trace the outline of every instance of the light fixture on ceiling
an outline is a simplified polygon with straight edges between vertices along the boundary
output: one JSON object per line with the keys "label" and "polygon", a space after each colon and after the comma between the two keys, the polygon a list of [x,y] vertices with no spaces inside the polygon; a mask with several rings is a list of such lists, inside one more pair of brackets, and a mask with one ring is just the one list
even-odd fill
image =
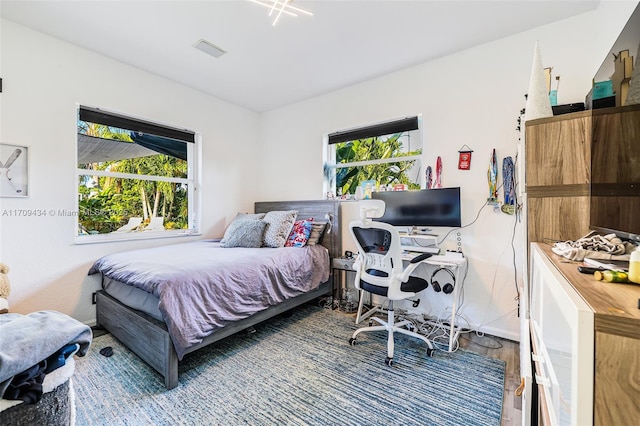
{"label": "light fixture on ceiling", "polygon": [[201,39],[193,45],[197,49],[214,57],[218,58],[227,52],[212,43],[204,39]]}
{"label": "light fixture on ceiling", "polygon": [[275,26],[279,19],[282,14],[286,14],[292,16],[298,16],[299,13],[308,15],[313,17],[313,13],[307,10],[298,7],[292,6],[293,0],[248,0],[254,3],[264,6],[270,9],[269,16],[275,16],[272,25]]}

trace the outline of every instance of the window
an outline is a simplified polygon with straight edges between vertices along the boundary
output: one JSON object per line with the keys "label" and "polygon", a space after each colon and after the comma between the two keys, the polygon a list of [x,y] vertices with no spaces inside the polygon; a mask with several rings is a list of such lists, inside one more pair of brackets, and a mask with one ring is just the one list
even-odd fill
{"label": "window", "polygon": [[410,189],[420,189],[422,143],[421,130],[421,118],[416,116],[355,129],[329,134],[327,138],[328,149],[325,170],[325,178],[326,192],[339,195],[355,194],[356,188],[366,182],[373,183],[378,189],[384,185],[384,189],[400,184],[406,185]]}
{"label": "window", "polygon": [[77,124],[77,225],[76,242],[87,242],[189,235],[198,232],[196,192],[196,132],[178,129],[80,105]]}

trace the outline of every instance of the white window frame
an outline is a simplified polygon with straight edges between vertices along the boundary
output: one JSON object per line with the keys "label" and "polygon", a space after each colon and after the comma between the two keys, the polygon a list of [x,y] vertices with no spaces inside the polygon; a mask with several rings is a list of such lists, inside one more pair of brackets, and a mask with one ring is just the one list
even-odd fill
{"label": "white window frame", "polygon": [[[131,241],[151,239],[184,237],[201,235],[200,213],[201,209],[200,185],[201,179],[201,136],[200,132],[194,132],[194,143],[186,142],[187,152],[187,177],[183,178],[113,172],[102,170],[89,170],[77,168],[78,160],[77,143],[76,139],[75,160],[76,168],[74,189],[75,197],[75,217],[76,215],[74,244],[86,244],[121,241]],[[158,231],[116,232],[101,234],[79,234],[79,181],[81,176],[105,176],[117,178],[140,180],[159,181],[186,184],[188,188],[188,204],[189,208],[188,219],[189,229],[181,229]],[[136,120],[149,122],[150,120],[115,111],[99,108],[106,113],[127,117]],[[87,105],[76,104],[76,113],[83,107],[98,109]],[[176,127],[163,123],[157,122],[153,123],[165,127]]]}
{"label": "white window frame", "polygon": [[[414,131],[417,138],[420,143],[418,149],[422,149],[422,155],[403,156],[391,158],[352,162],[340,164],[336,164],[336,155],[335,144],[329,144],[329,134],[325,134],[323,138],[324,151],[323,160],[323,165],[332,169],[333,179],[327,179],[326,176],[323,180],[323,193],[325,198],[330,194],[336,195],[336,182],[335,177],[337,169],[387,163],[408,162],[418,160],[422,166],[423,160],[424,150],[423,125],[422,114],[416,114],[410,117],[416,117],[418,122],[418,129]],[[400,120],[406,117],[404,117],[373,124],[360,126],[342,130],[346,132],[379,125]],[[421,190],[426,187],[424,180],[419,176],[419,182]]]}

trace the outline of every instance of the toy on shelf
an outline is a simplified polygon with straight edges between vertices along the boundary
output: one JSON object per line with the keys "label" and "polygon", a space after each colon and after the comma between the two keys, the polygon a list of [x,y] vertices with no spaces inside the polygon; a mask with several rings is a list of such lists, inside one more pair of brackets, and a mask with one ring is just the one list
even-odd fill
{"label": "toy on shelf", "polygon": [[633,57],[629,55],[629,50],[622,50],[615,58],[615,70],[611,79],[613,84],[613,89],[615,93],[615,98],[616,106],[623,106],[626,104],[627,96],[629,89],[629,85],[633,72]]}

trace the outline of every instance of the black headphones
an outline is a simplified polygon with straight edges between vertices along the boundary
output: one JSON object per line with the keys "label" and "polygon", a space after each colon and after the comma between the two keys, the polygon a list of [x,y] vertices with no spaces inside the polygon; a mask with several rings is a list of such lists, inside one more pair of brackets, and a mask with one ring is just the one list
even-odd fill
{"label": "black headphones", "polygon": [[[440,267],[433,272],[430,279],[430,282],[435,292],[439,292],[441,291],[446,294],[452,293],[454,289],[456,281],[454,273],[450,269],[446,267]],[[442,287],[439,282],[434,279],[436,274],[441,271],[446,271],[450,275],[452,282],[444,284]]]}

